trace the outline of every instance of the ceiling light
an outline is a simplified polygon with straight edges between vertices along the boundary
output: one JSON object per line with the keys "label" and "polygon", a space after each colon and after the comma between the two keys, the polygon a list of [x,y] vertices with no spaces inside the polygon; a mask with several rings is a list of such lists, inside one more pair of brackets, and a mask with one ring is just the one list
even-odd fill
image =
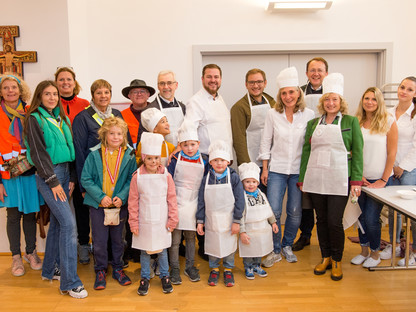
{"label": "ceiling light", "polygon": [[292,1],[288,0],[276,0],[274,1],[270,1],[266,9],[270,12],[303,12],[301,11],[309,12],[319,10],[328,9],[332,6],[332,1],[323,1],[325,0],[318,1],[310,0],[312,1],[304,0],[303,1],[297,0]]}

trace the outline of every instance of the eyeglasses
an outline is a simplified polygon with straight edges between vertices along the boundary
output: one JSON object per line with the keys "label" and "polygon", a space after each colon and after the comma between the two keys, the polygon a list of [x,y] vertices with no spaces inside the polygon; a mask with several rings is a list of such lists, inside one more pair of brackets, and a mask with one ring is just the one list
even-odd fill
{"label": "eyeglasses", "polygon": [[247,84],[252,86],[256,84],[261,85],[264,83],[264,80],[259,80],[255,81],[247,81]]}
{"label": "eyeglasses", "polygon": [[136,95],[144,95],[150,93],[146,90],[134,90],[136,91],[131,91],[131,94]]}
{"label": "eyeglasses", "polygon": [[158,85],[162,87],[166,86],[166,85],[170,87],[171,86],[177,82],[175,81],[171,81],[163,82],[164,81],[158,83]]}
{"label": "eyeglasses", "polygon": [[325,70],[318,68],[320,69],[312,69],[308,70],[308,72],[313,73],[322,73],[327,72]]}

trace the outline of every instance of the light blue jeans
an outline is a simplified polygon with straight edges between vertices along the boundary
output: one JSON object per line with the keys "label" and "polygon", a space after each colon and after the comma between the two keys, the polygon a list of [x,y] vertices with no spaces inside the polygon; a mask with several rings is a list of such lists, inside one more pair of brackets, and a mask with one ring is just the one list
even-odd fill
{"label": "light blue jeans", "polygon": [[[166,276],[169,277],[169,266],[167,253],[167,249],[163,249],[163,251],[157,254],[158,256],[158,261],[160,273],[159,277],[162,278]],[[140,257],[141,269],[141,278],[144,278],[150,280],[150,261],[151,257],[150,256],[146,251],[142,250],[141,251]]]}
{"label": "light blue jeans", "polygon": [[223,267],[229,269],[235,268],[234,267],[234,258],[235,252],[234,252],[229,255],[225,257],[221,258],[219,258],[209,255],[209,265],[210,269],[219,268],[221,260],[222,258],[223,262]]}
{"label": "light blue jeans", "polygon": [[[71,211],[68,201],[55,200],[52,190],[43,179],[36,175],[36,180],[39,191],[50,209],[50,223],[48,231],[42,270],[42,276],[48,279],[52,280],[56,263],[59,258],[59,267],[61,271],[60,288],[63,291],[68,291],[83,284],[77,274],[77,239],[75,218]],[[62,187],[66,193],[67,198],[69,198],[68,190],[70,173],[68,163],[63,163],[54,166],[54,171],[61,184]]]}
{"label": "light blue jeans", "polygon": [[[273,172],[269,172],[267,184],[267,197],[276,218],[277,224],[279,228],[279,232],[277,234],[273,233],[273,237],[274,253],[280,253],[282,248],[288,246],[292,246],[298,230],[301,221],[302,215],[301,201],[302,193],[295,184],[298,182],[299,174],[293,174],[287,175]],[[286,209],[287,217],[285,223],[284,235],[282,241],[281,224],[280,219],[282,214],[283,200],[287,188],[288,191]]]}

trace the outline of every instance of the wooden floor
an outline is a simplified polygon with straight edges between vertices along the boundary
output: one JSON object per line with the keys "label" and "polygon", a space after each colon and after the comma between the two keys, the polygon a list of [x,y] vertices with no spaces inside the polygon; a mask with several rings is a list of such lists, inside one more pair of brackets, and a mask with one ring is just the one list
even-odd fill
{"label": "wooden floor", "polygon": [[[245,279],[241,258],[236,257],[235,279],[237,284],[231,288],[226,288],[220,278],[220,283],[215,287],[207,286],[207,280],[209,271],[208,264],[197,256],[196,261],[201,273],[201,281],[193,284],[184,275],[182,285],[174,286],[174,292],[167,295],[162,293],[160,282],[157,278],[152,280],[148,295],[144,297],[136,295],[139,279],[139,264],[133,262],[126,270],[134,284],[122,288],[111,277],[107,279],[107,289],[100,291],[93,290],[94,276],[93,264],[78,266],[78,273],[89,293],[89,298],[79,300],[60,295],[58,290],[59,282],[41,281],[40,271],[33,271],[25,263],[26,273],[23,277],[13,277],[10,272],[11,259],[9,255],[0,256],[0,311],[60,312],[127,311],[274,311],[282,312],[287,311],[416,311],[416,271],[387,271],[369,272],[361,267],[350,264],[350,259],[359,253],[360,247],[346,239],[343,267],[344,279],[338,282],[331,281],[330,273],[320,276],[313,275],[313,267],[321,259],[315,232],[311,245],[296,253],[299,261],[295,263],[287,263],[285,259],[268,269],[269,277],[250,280]],[[357,236],[356,231],[349,229],[345,236]],[[383,228],[383,238],[387,238],[387,231]],[[387,265],[388,259],[381,263]]]}

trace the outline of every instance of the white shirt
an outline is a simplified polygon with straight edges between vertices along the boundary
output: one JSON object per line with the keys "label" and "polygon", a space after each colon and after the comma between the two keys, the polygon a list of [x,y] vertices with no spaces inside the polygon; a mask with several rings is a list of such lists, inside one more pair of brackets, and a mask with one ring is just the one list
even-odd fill
{"label": "white shirt", "polygon": [[279,113],[273,108],[269,110],[266,118],[263,133],[260,145],[260,150],[258,159],[263,160],[269,160],[269,170],[273,172],[284,174],[299,174],[302,150],[307,122],[315,117],[314,111],[306,107],[303,112],[299,111],[294,114],[292,124],[287,120],[285,112]]}
{"label": "white shirt", "polygon": [[230,155],[232,160],[232,135],[231,128],[230,113],[222,97],[218,94],[215,98],[203,88],[190,98],[186,105],[186,114],[185,119],[194,123],[195,126],[198,130],[198,136],[200,141],[200,145],[199,149],[201,153],[208,154],[209,145],[214,141],[219,139],[225,141],[229,146]]}
{"label": "white shirt", "polygon": [[398,166],[403,169],[409,172],[416,168],[416,116],[411,120],[411,113],[414,108],[414,104],[412,103],[405,113],[401,115],[397,121],[396,116],[396,112],[397,104],[395,107],[388,110],[393,116],[397,124],[398,130],[398,144],[396,157],[395,161],[394,166]]}
{"label": "white shirt", "polygon": [[[363,175],[366,179],[375,180],[382,178],[386,164],[387,158],[387,134],[374,133],[370,133],[370,129],[368,129],[361,127],[364,142],[363,151]],[[390,129],[395,119],[390,114],[387,121]],[[390,175],[390,177],[393,173],[393,170]]]}

